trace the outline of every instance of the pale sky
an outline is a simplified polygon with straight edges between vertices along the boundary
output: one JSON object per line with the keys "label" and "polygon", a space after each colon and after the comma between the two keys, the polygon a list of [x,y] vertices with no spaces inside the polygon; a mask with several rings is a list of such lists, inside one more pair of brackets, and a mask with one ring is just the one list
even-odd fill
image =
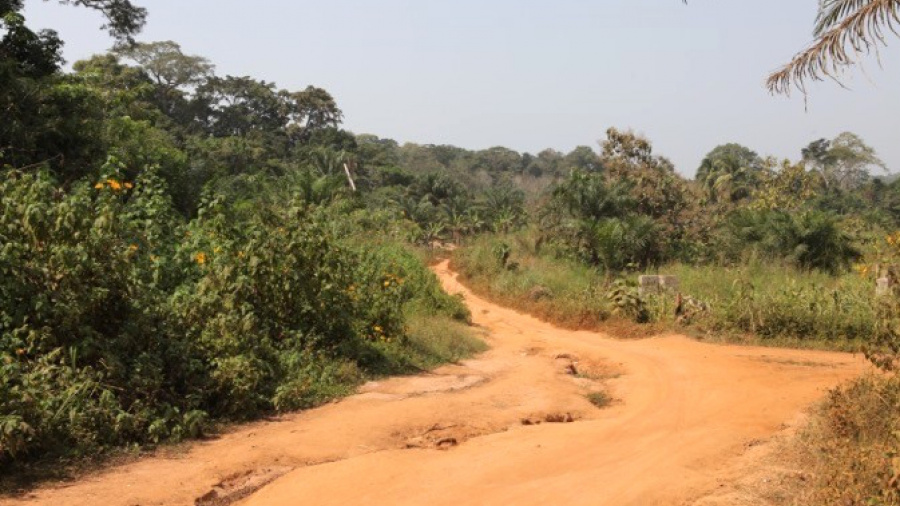
{"label": "pale sky", "polygon": [[[799,93],[790,98],[770,96],[764,86],[765,76],[809,43],[818,0],[691,0],[687,7],[677,0],[222,0],[132,0],[149,9],[149,21],[139,40],[175,40],[186,53],[204,56],[216,64],[218,75],[249,75],[294,90],[313,84],[332,92],[345,114],[345,128],[408,142],[455,145],[476,150],[498,145],[535,153],[547,147],[567,151],[578,145],[596,146],[608,127],[631,128],[652,140],[656,152],[672,159],[681,174],[692,176],[704,154],[720,143],[739,142],[763,154],[797,159],[801,148],[815,139],[853,130],[875,148],[893,172],[900,172],[900,39],[891,36],[891,48],[881,51],[881,67],[873,56],[846,81],[850,92],[828,82],[812,86],[807,111]],[[36,0],[26,0],[26,17],[31,28],[55,28],[66,42],[65,57],[71,62],[108,49],[112,42],[100,28],[103,19],[93,11]]]}

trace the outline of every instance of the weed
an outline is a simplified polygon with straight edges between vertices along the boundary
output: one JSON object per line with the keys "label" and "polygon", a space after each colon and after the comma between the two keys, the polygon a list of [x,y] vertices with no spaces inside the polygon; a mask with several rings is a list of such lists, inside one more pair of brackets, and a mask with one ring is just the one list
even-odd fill
{"label": "weed", "polygon": [[586,398],[596,407],[602,409],[612,404],[613,399],[608,392],[604,391],[594,391],[586,394]]}

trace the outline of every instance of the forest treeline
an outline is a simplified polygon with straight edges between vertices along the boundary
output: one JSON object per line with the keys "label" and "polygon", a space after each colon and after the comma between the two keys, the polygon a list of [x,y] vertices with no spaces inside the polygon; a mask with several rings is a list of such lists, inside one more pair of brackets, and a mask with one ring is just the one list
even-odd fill
{"label": "forest treeline", "polygon": [[[307,407],[347,392],[366,377],[422,369],[482,349],[461,324],[470,318],[460,299],[446,295],[425,265],[424,254],[437,245],[488,241],[494,276],[516,271],[517,243],[505,239],[527,232],[530,254],[580,267],[598,276],[590,293],[612,293],[639,310],[644,303],[617,278],[666,265],[726,268],[760,261],[824,278],[848,272],[869,280],[875,263],[890,264],[900,246],[900,182],[888,177],[875,151],[852,132],[798,146],[797,161],[769,159],[738,143],[713,147],[689,181],[643,137],[611,127],[597,146],[527,154],[500,147],[475,151],[452,146],[412,144],[345,130],[338,102],[323,88],[288,90],[256,77],[220,75],[208,59],[185,53],[176,42],[133,42],[146,13],[127,2],[75,1],[105,13],[116,48],[63,69],[62,42],[53,31],[32,31],[22,15],[22,1],[0,2],[0,109],[0,341],[0,470],[16,472],[41,459],[97,455],[113,448],[156,444],[201,434],[217,421],[244,420],[267,413]],[[862,317],[868,354],[886,370],[897,366],[896,305],[872,303]],[[761,317],[742,310],[754,296],[744,290],[730,319],[747,323],[740,330],[756,331]],[[823,327],[801,323],[799,332],[811,337]],[[783,326],[780,312],[769,326]]]}

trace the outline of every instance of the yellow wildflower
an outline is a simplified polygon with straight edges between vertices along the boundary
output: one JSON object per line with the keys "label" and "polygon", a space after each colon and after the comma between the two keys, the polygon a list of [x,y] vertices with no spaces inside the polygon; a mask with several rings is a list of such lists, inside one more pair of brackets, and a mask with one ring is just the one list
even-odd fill
{"label": "yellow wildflower", "polygon": [[95,190],[96,189],[100,189],[104,188],[104,184],[103,182],[99,182],[94,185]]}
{"label": "yellow wildflower", "polygon": [[237,255],[239,258],[243,258],[245,257],[245,253],[243,251],[239,251]]}
{"label": "yellow wildflower", "polygon": [[388,280],[384,281],[383,285],[384,287],[388,287],[390,286],[390,282],[391,281]]}
{"label": "yellow wildflower", "polygon": [[131,189],[134,187],[133,183],[129,182],[125,182],[124,184],[125,188],[130,189]]}
{"label": "yellow wildflower", "polygon": [[138,245],[134,244],[130,244],[128,249],[131,253],[135,253],[139,248]]}
{"label": "yellow wildflower", "polygon": [[111,188],[115,191],[119,191],[122,187],[120,183],[114,179],[108,179],[107,182]]}
{"label": "yellow wildflower", "polygon": [[204,252],[198,252],[195,256],[195,261],[200,265],[201,265],[205,264],[206,260],[206,256]]}

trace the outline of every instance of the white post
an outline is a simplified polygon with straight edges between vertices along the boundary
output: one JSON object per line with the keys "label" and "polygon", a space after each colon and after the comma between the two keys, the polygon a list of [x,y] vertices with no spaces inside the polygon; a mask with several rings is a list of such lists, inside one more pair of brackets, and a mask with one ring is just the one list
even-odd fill
{"label": "white post", "polygon": [[353,180],[348,166],[347,163],[344,163],[343,166],[350,185],[353,192],[354,191],[355,193],[356,189],[355,184]]}

